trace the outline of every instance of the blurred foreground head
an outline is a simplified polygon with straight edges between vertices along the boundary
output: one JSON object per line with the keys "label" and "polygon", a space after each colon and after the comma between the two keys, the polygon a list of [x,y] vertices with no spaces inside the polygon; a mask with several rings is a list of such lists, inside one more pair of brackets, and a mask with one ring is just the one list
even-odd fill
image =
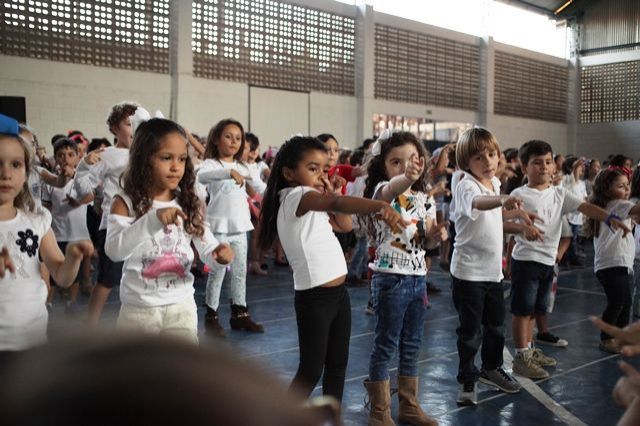
{"label": "blurred foreground head", "polygon": [[278,380],[251,364],[234,358],[232,354],[164,337],[140,335],[103,335],[57,342],[21,354],[11,365],[7,365],[0,386],[0,412],[5,426],[23,425],[36,426],[105,425],[134,426],[174,424],[179,425],[220,425],[265,426],[330,425],[339,423],[336,405],[329,404],[317,409],[303,409],[301,400],[290,395]]}

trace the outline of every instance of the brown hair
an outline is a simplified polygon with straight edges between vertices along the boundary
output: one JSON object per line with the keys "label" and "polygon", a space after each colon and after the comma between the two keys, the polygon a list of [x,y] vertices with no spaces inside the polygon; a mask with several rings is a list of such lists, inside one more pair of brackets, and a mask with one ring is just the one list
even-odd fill
{"label": "brown hair", "polygon": [[[183,128],[172,120],[154,118],[140,124],[136,132],[130,149],[128,166],[121,177],[121,185],[126,193],[131,199],[134,210],[135,217],[141,217],[151,208],[153,201],[149,193],[153,170],[151,163],[151,158],[160,148],[160,140],[165,136],[173,132],[179,133],[185,140],[185,147],[187,143],[187,137]],[[195,192],[195,184],[196,176],[191,158],[187,156],[184,173],[173,195],[184,212],[188,216],[184,223],[184,228],[187,233],[200,237],[204,234],[204,230],[201,203]]]}
{"label": "brown hair", "polygon": [[475,155],[488,149],[491,150],[500,151],[500,149],[496,139],[491,132],[483,128],[472,128],[464,131],[457,142],[455,155],[457,163],[459,169],[465,171],[469,171],[469,160]]}
{"label": "brown hair", "polygon": [[242,135],[242,139],[239,150],[234,156],[234,160],[241,162],[244,150],[245,140],[245,134],[243,126],[239,121],[230,118],[219,121],[214,127],[212,127],[208,135],[207,142],[205,149],[204,158],[207,159],[211,158],[218,159],[219,155],[217,144],[222,136],[225,128],[230,125],[236,125],[240,130]]}
{"label": "brown hair", "polygon": [[32,169],[33,165],[32,151],[33,153],[33,147],[28,144],[22,137],[18,135],[0,134],[0,139],[5,138],[11,139],[17,141],[20,145],[24,152],[25,181],[21,190],[13,200],[13,205],[15,208],[24,210],[30,212],[35,212],[35,203],[29,187],[29,177],[31,173],[38,172]]}
{"label": "brown hair", "polygon": [[37,426],[98,425],[159,425],[166,424],[199,425],[210,424],[256,426],[296,426],[328,424],[316,412],[302,409],[302,397],[292,396],[278,380],[253,364],[239,359],[236,354],[212,347],[207,348],[174,338],[153,335],[99,333],[90,336],[65,339],[17,355],[0,384],[0,409],[4,426],[28,425]]}
{"label": "brown hair", "polygon": [[123,120],[129,117],[134,114],[139,105],[137,103],[129,101],[124,101],[120,103],[113,106],[111,111],[108,116],[106,122],[111,133],[114,134],[113,128],[117,127]]}

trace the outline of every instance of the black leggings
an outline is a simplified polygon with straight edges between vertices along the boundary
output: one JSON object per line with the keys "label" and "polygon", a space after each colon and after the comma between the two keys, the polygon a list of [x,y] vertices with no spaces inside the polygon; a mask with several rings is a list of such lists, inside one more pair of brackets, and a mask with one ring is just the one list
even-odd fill
{"label": "black leggings", "polygon": [[295,292],[295,306],[298,329],[300,360],[297,372],[291,384],[291,388],[305,396],[309,396],[323,374],[323,394],[333,396],[341,402],[348,359],[351,324],[351,310],[349,294],[344,284],[334,287],[319,287]]}
{"label": "black leggings", "polygon": [[[632,302],[632,294],[634,283],[633,275],[627,267],[615,267],[598,270],[595,274],[603,287],[607,298],[607,305],[602,316],[602,320],[607,323],[622,328],[629,325]],[[601,340],[611,339],[613,337],[602,331],[601,336]]]}

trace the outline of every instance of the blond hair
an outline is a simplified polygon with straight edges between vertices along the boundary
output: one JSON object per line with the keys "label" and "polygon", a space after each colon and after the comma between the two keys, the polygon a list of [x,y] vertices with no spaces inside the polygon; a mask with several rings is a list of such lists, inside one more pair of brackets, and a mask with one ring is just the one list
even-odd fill
{"label": "blond hair", "polygon": [[475,155],[486,150],[494,150],[499,152],[500,149],[497,140],[491,132],[483,128],[473,128],[465,130],[460,137],[456,146],[455,154],[458,167],[464,171],[468,171],[470,159]]}

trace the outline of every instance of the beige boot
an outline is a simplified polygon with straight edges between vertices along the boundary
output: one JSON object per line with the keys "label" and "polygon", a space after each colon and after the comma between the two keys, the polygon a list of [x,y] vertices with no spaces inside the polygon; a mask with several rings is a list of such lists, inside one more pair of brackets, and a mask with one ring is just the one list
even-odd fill
{"label": "beige boot", "polygon": [[399,413],[398,421],[404,423],[408,423],[417,426],[437,426],[438,422],[433,418],[426,415],[421,408],[417,400],[418,384],[418,378],[409,376],[398,376],[398,383]]}
{"label": "beige boot", "polygon": [[390,384],[389,380],[372,382],[365,379],[364,384],[369,396],[370,406],[370,411],[368,423],[369,426],[396,426],[391,416],[391,407]]}

